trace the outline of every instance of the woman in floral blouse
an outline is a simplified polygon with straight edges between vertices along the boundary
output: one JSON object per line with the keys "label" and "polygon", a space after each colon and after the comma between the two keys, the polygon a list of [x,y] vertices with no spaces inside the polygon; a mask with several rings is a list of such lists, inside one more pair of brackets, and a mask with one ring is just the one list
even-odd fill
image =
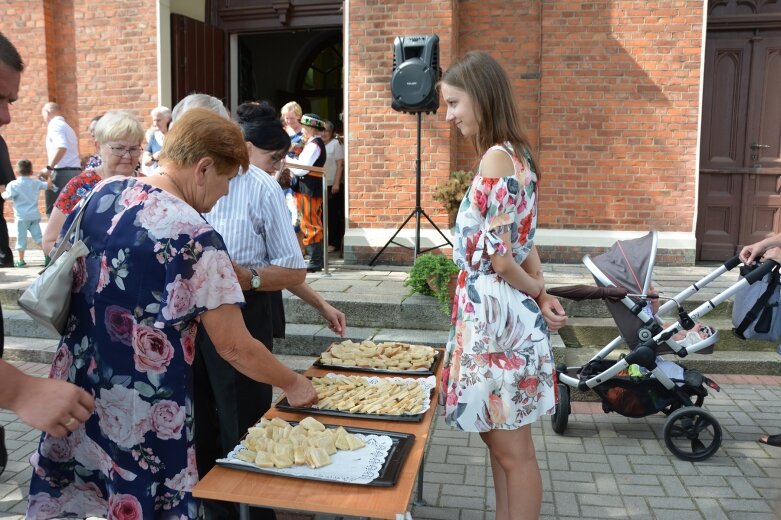
{"label": "woman in floral blouse", "polygon": [[199,320],[209,333],[219,354],[244,375],[282,388],[295,407],[316,402],[316,394],[309,380],[287,368],[247,332],[238,304],[243,304],[243,295],[221,237],[201,216],[228,192],[228,183],[240,167],[248,168],[248,157],[243,135],[236,124],[205,109],[192,109],[182,116],[166,139],[160,161],[166,174],[145,179],[116,177],[99,183],[88,203],[80,230],[91,253],[74,268],[73,291],[68,329],[60,344],[49,376],[77,384],[95,396],[95,412],[84,424],[72,416],[61,421],[72,434],[60,439],[44,434],[31,460],[34,468],[27,511],[27,519],[72,518],[198,518],[198,503],[190,492],[198,478],[193,444],[192,369],[196,328]]}
{"label": "woman in floral blouse", "polygon": [[540,260],[533,243],[537,220],[537,175],[529,144],[521,126],[508,78],[499,64],[484,52],[470,52],[446,72],[440,85],[447,108],[447,118],[470,140],[481,159],[478,171],[461,204],[456,222],[454,258],[460,269],[453,311],[453,324],[446,351],[441,394],[446,420],[454,428],[479,433],[489,449],[496,496],[496,516],[497,520],[538,518],[542,499],[542,485],[531,433],[531,424],[541,416],[552,413],[555,404],[552,356],[546,319],[556,328],[563,324],[564,314],[557,300],[545,294]]}

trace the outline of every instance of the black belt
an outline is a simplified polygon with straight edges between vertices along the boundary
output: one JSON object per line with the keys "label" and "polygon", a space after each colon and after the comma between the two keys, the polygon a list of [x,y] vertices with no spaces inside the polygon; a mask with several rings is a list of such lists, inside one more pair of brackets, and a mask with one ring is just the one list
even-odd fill
{"label": "black belt", "polygon": [[81,170],[81,168],[79,167],[64,167],[62,168],[53,168],[52,172],[53,171],[64,171],[77,170]]}

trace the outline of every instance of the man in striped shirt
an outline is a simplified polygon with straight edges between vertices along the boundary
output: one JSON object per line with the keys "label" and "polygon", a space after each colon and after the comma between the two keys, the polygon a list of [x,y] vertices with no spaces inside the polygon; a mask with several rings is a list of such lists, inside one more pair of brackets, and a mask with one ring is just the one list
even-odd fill
{"label": "man in striped shirt", "polygon": [[[252,335],[273,351],[273,337],[284,338],[285,324],[281,290],[285,288],[311,305],[326,319],[331,330],[341,336],[346,327],[344,314],[329,304],[305,282],[306,265],[292,227],[282,189],[270,173],[277,169],[286,155],[291,142],[273,108],[268,103],[246,103],[239,107],[237,115],[250,151],[250,168],[230,181],[228,195],[220,199],[204,218],[220,233],[231,256],[246,302],[242,310],[246,326]],[[193,366],[195,376],[194,389],[196,458],[200,475],[205,475],[219,457],[223,457],[238,443],[243,435],[271,406],[272,386],[252,380],[237,371],[220,357],[205,331],[200,329],[196,338],[197,353]],[[204,501],[206,519],[235,517],[234,504]],[[252,508],[252,518],[275,518],[274,511]],[[220,101],[209,96],[193,98],[205,103],[215,103],[215,111],[225,110]],[[174,123],[183,111],[174,108]],[[190,100],[188,109],[196,106]]]}

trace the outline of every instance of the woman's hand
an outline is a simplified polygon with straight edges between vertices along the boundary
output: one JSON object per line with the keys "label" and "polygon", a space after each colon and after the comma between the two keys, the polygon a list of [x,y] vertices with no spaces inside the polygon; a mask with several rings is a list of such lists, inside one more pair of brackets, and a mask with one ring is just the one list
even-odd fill
{"label": "woman's hand", "polygon": [[556,332],[564,326],[566,325],[568,318],[564,309],[557,298],[548,294],[547,292],[543,291],[537,299],[537,301],[544,319],[550,332]]}
{"label": "woman's hand", "polygon": [[318,398],[317,393],[311,381],[299,373],[293,383],[287,387],[282,388],[287,398],[289,404],[294,407],[308,407],[318,402]]}

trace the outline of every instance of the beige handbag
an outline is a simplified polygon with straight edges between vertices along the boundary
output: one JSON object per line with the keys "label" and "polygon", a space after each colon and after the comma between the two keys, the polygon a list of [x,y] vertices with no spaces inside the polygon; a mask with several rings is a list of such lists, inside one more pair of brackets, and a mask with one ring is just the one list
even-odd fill
{"label": "beige handbag", "polygon": [[[86,256],[89,251],[88,247],[78,238],[81,220],[92,193],[91,191],[80,209],[78,214],[71,224],[51,258],[51,263],[41,272],[39,277],[27,288],[18,300],[18,305],[36,321],[44,325],[61,336],[65,334],[70,308],[73,280],[73,267],[78,258]],[[71,246],[71,239],[76,241]]]}

